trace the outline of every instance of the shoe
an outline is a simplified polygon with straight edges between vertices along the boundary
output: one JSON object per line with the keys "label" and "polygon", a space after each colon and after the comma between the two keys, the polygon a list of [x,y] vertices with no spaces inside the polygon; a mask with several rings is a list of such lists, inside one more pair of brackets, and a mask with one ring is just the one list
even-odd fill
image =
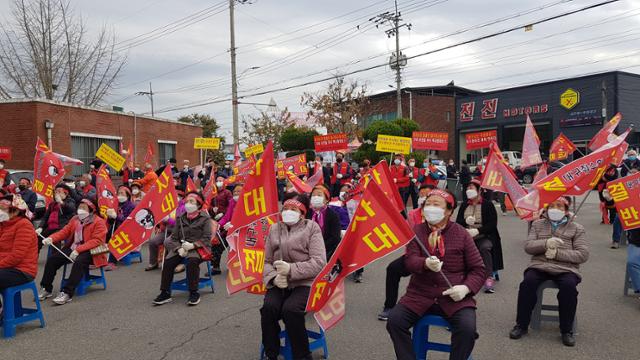
{"label": "shoe", "polygon": [[180,273],[185,271],[185,266],[184,264],[181,264],[177,265],[174,271],[174,273]]}
{"label": "shoe", "polygon": [[502,212],[502,216],[507,216],[507,213],[506,212]]}
{"label": "shoe", "polygon": [[158,305],[162,305],[168,303],[172,301],[172,298],[170,293],[165,291],[163,291],[153,300],[153,304]]}
{"label": "shoe", "polygon": [[159,268],[158,264],[153,264],[148,266],[143,270],[146,271],[151,271]]}
{"label": "shoe", "polygon": [[562,341],[563,345],[570,347],[576,346],[575,345],[576,342],[573,333],[569,332],[567,333],[563,333],[562,336]]}
{"label": "shoe", "polygon": [[362,278],[363,278],[362,274],[356,273],[355,275],[354,273],[353,279],[355,283],[362,283]]}
{"label": "shoe", "polygon": [[495,280],[491,277],[490,277],[486,279],[484,286],[485,290],[483,291],[486,293],[491,293],[489,294],[495,293],[494,284],[495,286]]}
{"label": "shoe", "polygon": [[38,295],[38,299],[41,301],[43,301],[47,299],[47,298],[51,298],[53,296],[51,292],[47,291],[43,288],[41,288],[41,290],[39,294]]}
{"label": "shoe", "polygon": [[59,305],[63,305],[67,303],[72,301],[72,299],[69,295],[64,292],[60,292],[52,301],[56,304]]}
{"label": "shoe", "polygon": [[188,299],[187,305],[192,306],[198,305],[200,302],[200,294],[196,291],[192,291],[194,292],[190,292],[189,301]]}
{"label": "shoe", "polygon": [[116,269],[117,269],[117,265],[114,263],[108,263],[105,267],[104,271],[112,271]]}
{"label": "shoe", "polygon": [[615,242],[613,242],[610,247],[612,249],[618,249],[619,247],[619,243]]}
{"label": "shoe", "polygon": [[515,325],[513,329],[510,331],[509,336],[512,339],[520,339],[522,336],[527,334],[528,333],[528,329],[523,328],[519,325]]}
{"label": "shoe", "polygon": [[384,308],[382,312],[378,314],[378,320],[382,321],[386,321],[388,320],[389,314],[391,310],[391,308]]}
{"label": "shoe", "polygon": [[211,273],[212,277],[214,275],[220,275],[221,273],[221,269],[219,268],[213,268],[212,266]]}

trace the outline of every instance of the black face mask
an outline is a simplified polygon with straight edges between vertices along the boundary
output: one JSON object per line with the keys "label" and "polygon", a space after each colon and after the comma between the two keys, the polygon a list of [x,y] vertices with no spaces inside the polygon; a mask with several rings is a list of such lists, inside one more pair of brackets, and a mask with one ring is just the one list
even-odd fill
{"label": "black face mask", "polygon": [[335,160],[339,163],[343,161],[343,159],[342,158],[338,158]]}
{"label": "black face mask", "polygon": [[17,187],[21,190],[19,191],[23,191],[27,189],[27,186],[25,185],[20,185]]}

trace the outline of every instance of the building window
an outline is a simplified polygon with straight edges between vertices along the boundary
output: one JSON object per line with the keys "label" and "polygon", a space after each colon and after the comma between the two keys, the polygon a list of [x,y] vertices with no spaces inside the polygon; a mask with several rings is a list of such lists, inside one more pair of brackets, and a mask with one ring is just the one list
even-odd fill
{"label": "building window", "polygon": [[[72,157],[83,161],[84,165],[80,166],[72,166],[72,174],[75,176],[79,176],[85,173],[88,173],[90,169],[90,163],[95,159],[95,155],[99,147],[104,143],[106,144],[116,151],[119,151],[120,141],[119,139],[112,137],[108,138],[104,138],[89,136],[85,136],[71,135],[72,151]],[[108,170],[113,174],[115,174],[114,170],[110,169]]]}
{"label": "building window", "polygon": [[160,142],[158,144],[160,165],[166,164],[167,161],[172,158],[175,158],[176,154],[176,143]]}

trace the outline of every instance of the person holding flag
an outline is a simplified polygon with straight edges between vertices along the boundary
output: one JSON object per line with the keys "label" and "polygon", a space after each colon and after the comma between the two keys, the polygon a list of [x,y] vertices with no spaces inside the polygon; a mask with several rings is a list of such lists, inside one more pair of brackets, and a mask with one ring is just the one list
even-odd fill
{"label": "person holding flag", "polygon": [[462,226],[449,220],[457,204],[454,195],[447,191],[437,189],[430,192],[422,208],[426,223],[417,224],[414,228],[417,238],[407,244],[407,250],[405,256],[405,265],[412,274],[406,293],[390,312],[387,326],[398,360],[412,360],[416,359],[412,344],[410,329],[425,315],[432,314],[443,316],[451,325],[451,347],[450,360],[466,360],[472,352],[477,335],[476,330],[476,304],[473,296],[481,289],[485,279],[485,272],[483,262],[471,236]]}
{"label": "person holding flag", "polygon": [[224,251],[228,244],[226,239],[228,232],[233,226],[230,222],[232,218],[234,210],[240,199],[244,185],[241,183],[237,183],[233,190],[232,197],[227,206],[226,211],[218,223],[222,230],[220,234],[222,236],[217,244],[212,245],[212,258],[211,262],[212,266],[212,274],[215,275],[221,274],[221,258]]}
{"label": "person holding flag", "polygon": [[[131,200],[131,190],[125,184],[118,187],[117,193],[118,207],[119,208],[115,209],[110,208],[106,210],[108,231],[107,235],[107,239],[111,239],[116,229],[120,227],[135,208],[135,206]],[[110,255],[110,260],[105,270],[109,271],[115,269],[117,261]]]}
{"label": "person holding flag", "polygon": [[306,196],[299,195],[294,199],[286,200],[281,213],[281,220],[270,227],[268,236],[265,240],[265,255],[263,281],[267,288],[261,313],[262,340],[267,360],[277,360],[280,352],[280,329],[279,320],[283,319],[290,342],[294,359],[312,360],[309,348],[309,341],[305,325],[305,309],[311,285],[326,263],[326,252],[321,229],[317,222],[305,218],[307,211]]}
{"label": "person holding flag", "polygon": [[56,185],[54,193],[54,201],[49,204],[43,218],[41,228],[36,229],[36,232],[42,236],[38,241],[39,244],[38,249],[42,249],[42,238],[45,238],[65,227],[76,213],[76,201],[70,196],[71,190],[67,185],[61,183]]}
{"label": "person holding flag", "polygon": [[565,346],[575,346],[575,338],[573,332],[573,325],[576,312],[578,296],[577,285],[583,280],[579,270],[580,265],[589,259],[589,251],[584,227],[574,221],[574,217],[569,214],[569,198],[561,197],[548,204],[542,218],[533,222],[525,246],[526,253],[532,256],[530,264],[524,273],[524,278],[519,287],[516,324],[509,334],[511,339],[520,339],[523,335],[527,334],[532,312],[537,302],[537,290],[541,283],[549,279],[555,282],[559,289],[558,296],[559,317],[562,342]]}

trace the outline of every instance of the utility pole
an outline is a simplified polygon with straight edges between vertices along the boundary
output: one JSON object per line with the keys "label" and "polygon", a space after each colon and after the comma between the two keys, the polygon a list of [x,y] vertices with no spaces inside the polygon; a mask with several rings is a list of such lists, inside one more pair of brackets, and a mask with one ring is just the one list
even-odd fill
{"label": "utility pole", "polygon": [[236,63],[235,29],[234,16],[234,7],[236,1],[241,4],[250,3],[250,0],[229,0],[230,31],[230,47],[231,69],[232,96],[233,136],[234,144],[239,144],[239,126],[238,103],[238,91]]}
{"label": "utility pole", "polygon": [[152,86],[151,81],[149,84],[149,90],[147,93],[146,91],[136,92],[135,95],[142,96],[140,95],[145,95],[149,97],[151,106],[151,114],[153,118],[154,116],[154,104]]}
{"label": "utility pole", "polygon": [[402,118],[402,84],[401,69],[407,65],[407,57],[400,52],[400,43],[399,32],[402,27],[406,27],[410,31],[413,24],[402,23],[401,13],[398,10],[398,5],[397,0],[395,0],[395,9],[394,14],[388,11],[375,16],[368,20],[374,22],[377,29],[381,25],[387,24],[391,27],[384,32],[390,38],[395,35],[396,48],[395,52],[390,56],[389,63],[391,69],[396,71],[396,87],[397,109],[397,118]]}

